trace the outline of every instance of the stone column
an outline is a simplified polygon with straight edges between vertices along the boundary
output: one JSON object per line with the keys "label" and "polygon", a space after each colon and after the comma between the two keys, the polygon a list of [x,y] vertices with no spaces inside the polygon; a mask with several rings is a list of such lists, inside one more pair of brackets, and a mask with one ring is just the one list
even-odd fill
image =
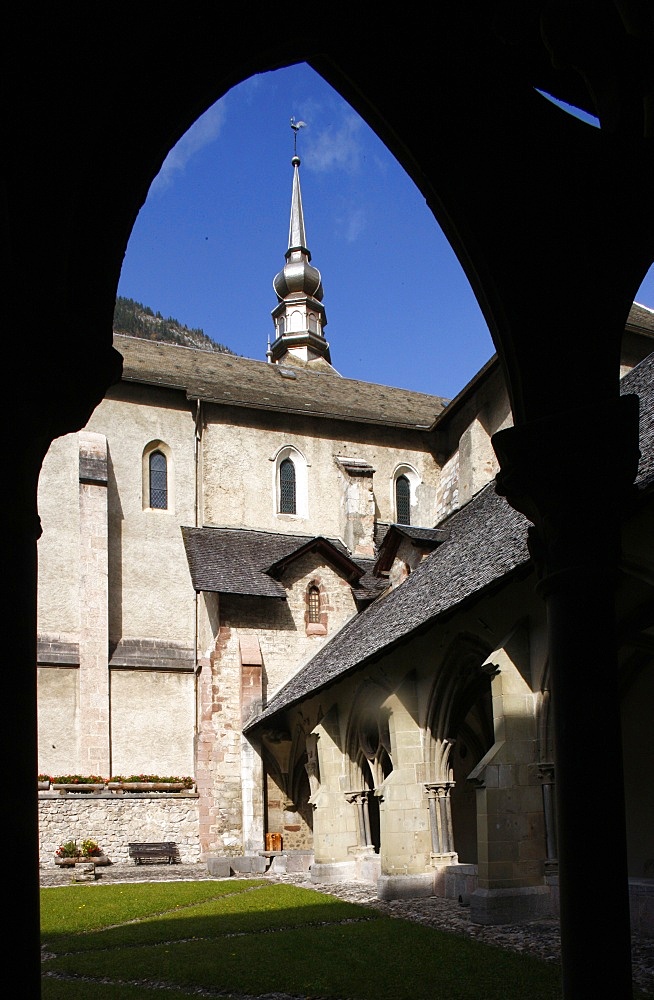
{"label": "stone column", "polygon": [[372,846],[372,840],[369,813],[368,798],[370,794],[369,789],[360,791],[350,791],[345,793],[346,801],[350,803],[355,804],[357,813],[359,841],[358,847],[368,847]]}
{"label": "stone column", "polygon": [[108,554],[107,441],[105,435],[83,431],[79,435],[80,577],[80,630],[79,643],[80,659],[79,682],[80,714],[80,773],[109,777],[111,768],[110,738],[108,643]]}
{"label": "stone column", "polygon": [[[499,432],[492,440],[502,468],[497,478],[497,490],[532,521],[529,546],[540,577],[539,589],[546,604],[557,776],[556,791],[564,996],[579,1000],[604,995],[609,967],[612,996],[631,996],[631,955],[622,754],[617,675],[617,636],[615,598],[620,546],[620,515],[638,466],[638,397],[613,397],[595,398],[592,413],[586,407]],[[582,775],[584,762],[601,754],[602,785],[612,790],[612,807],[602,812],[601,833],[597,827],[597,786]],[[597,955],[611,956],[610,964],[596,961]]]}
{"label": "stone column", "polygon": [[451,811],[451,791],[455,784],[455,781],[441,781],[425,784],[429,802],[429,807],[432,851],[431,855],[432,863],[450,863],[456,859],[453,834]]}
{"label": "stone column", "polygon": [[317,748],[320,783],[311,799],[314,810],[314,842],[315,862],[311,870],[312,881],[324,882],[355,878],[356,865],[350,850],[358,845],[357,819],[347,802],[344,793],[348,789],[349,781],[345,774],[347,760],[341,748],[342,739],[337,709],[329,711],[311,734],[317,736]]}
{"label": "stone column", "polygon": [[538,765],[538,772],[542,787],[543,805],[547,859],[546,864],[550,864],[557,860],[556,827],[554,790],[555,780],[555,767],[553,762],[543,762]]}

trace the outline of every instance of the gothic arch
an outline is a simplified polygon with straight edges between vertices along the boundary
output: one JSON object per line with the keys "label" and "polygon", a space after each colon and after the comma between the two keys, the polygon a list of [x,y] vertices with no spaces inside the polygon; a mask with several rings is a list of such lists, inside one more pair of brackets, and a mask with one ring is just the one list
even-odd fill
{"label": "gothic arch", "polygon": [[362,780],[367,788],[378,788],[392,770],[392,754],[388,721],[388,714],[381,706],[391,692],[387,687],[367,679],[359,687],[353,697],[347,723],[345,741],[346,751],[349,764],[349,775],[354,789],[357,780]]}
{"label": "gothic arch", "polygon": [[[13,8],[6,26],[5,73],[17,83],[7,108],[8,134],[4,159],[8,188],[1,245],[11,250],[7,268],[6,325],[24,332],[13,346],[15,371],[30,371],[31,393],[9,401],[3,452],[21,475],[5,498],[4,523],[13,526],[5,573],[17,583],[4,612],[17,627],[4,654],[15,666],[4,693],[13,710],[3,730],[4,750],[19,787],[29,788],[36,743],[33,671],[35,658],[36,484],[40,463],[54,436],[81,429],[121,368],[111,344],[111,321],[120,266],[135,217],[168,151],[196,118],[233,85],[253,74],[306,58],[359,111],[408,170],[443,226],[479,298],[507,374],[517,431],[501,439],[501,466],[513,468],[505,488],[538,519],[540,488],[531,459],[536,450],[546,484],[549,523],[572,524],[570,502],[584,493],[574,471],[611,463],[595,510],[583,509],[587,549],[568,536],[557,537],[557,556],[569,550],[576,577],[568,592],[557,590],[560,572],[547,599],[558,611],[552,633],[560,732],[573,734],[558,749],[570,767],[587,752],[594,735],[583,719],[588,676],[602,664],[600,715],[608,740],[619,742],[612,678],[616,675],[613,564],[581,578],[578,567],[594,567],[593,552],[618,550],[618,492],[633,481],[626,457],[637,449],[636,414],[618,402],[616,358],[629,307],[653,257],[654,201],[651,183],[651,141],[644,136],[645,74],[633,71],[628,23],[622,23],[616,5],[587,5],[573,19],[562,4],[548,7],[550,35],[530,4],[440,5],[431,30],[417,35],[413,19],[352,8],[345,32],[339,10],[324,11],[320,32],[287,32],[275,9],[263,10],[247,35],[224,38],[218,8],[173,18],[135,9],[126,34],[118,12],[107,14],[100,37],[90,11],[77,16],[74,31],[56,7],[40,11],[40,32],[34,33],[29,9]],[[625,996],[629,951],[628,910],[617,863],[595,887],[572,869],[560,881],[570,928],[583,924],[593,948],[611,954]],[[565,928],[564,972],[578,991],[602,992],[607,965],[596,964]],[[39,996],[37,883],[29,885],[29,918],[6,943],[8,950],[29,949],[25,988]],[[563,828],[574,851],[575,832],[595,803],[596,789],[575,783],[566,794]],[[600,115],[608,134],[594,137],[541,99],[536,86]],[[5,834],[36,855],[36,811],[24,795]],[[140,55],[145,48],[175,52],[178,72],[156,77]],[[27,91],[49,95],[51,114],[23,115],[15,98]],[[640,27],[643,52],[653,43],[647,5],[635,0],[630,9]],[[617,808],[604,831],[620,861],[624,824]],[[565,467],[556,464],[563,444],[578,440],[569,433],[571,421],[587,456],[582,464],[576,446],[568,448]],[[603,842],[586,855],[588,869],[604,865]],[[593,441],[582,431],[589,411],[600,421]],[[435,154],[424,108],[444,140]],[[606,783],[621,789],[620,769],[611,761]],[[573,640],[581,633],[598,638],[579,651]],[[585,84],[588,69],[599,106],[595,109]],[[577,31],[588,27],[587,43],[579,48]],[[24,892],[22,872],[8,891]],[[552,555],[548,536],[542,538],[544,556]],[[560,494],[551,489],[556,478],[566,485]],[[616,917],[607,927],[606,906]]]}
{"label": "gothic arch", "polygon": [[392,771],[393,767],[388,715],[382,704],[390,693],[388,687],[367,679],[360,685],[353,698],[346,729],[345,742],[350,790],[357,795],[352,800],[360,815],[360,838],[365,830],[366,843],[379,853],[381,849],[381,831],[379,790]]}
{"label": "gothic arch", "polygon": [[452,847],[462,862],[476,862],[477,856],[476,799],[474,790],[467,781],[467,777],[494,742],[490,678],[481,667],[492,650],[475,636],[461,634],[452,644],[446,653],[433,685],[428,704],[427,717],[427,730],[431,736],[429,748],[431,779],[436,785],[445,787],[449,796],[454,843]]}

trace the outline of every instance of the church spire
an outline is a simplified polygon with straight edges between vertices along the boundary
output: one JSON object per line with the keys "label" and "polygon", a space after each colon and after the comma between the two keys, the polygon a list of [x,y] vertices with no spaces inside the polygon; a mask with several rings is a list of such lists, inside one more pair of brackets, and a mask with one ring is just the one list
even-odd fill
{"label": "church spire", "polygon": [[[321,357],[330,363],[329,345],[323,332],[327,322],[325,310],[322,304],[323,292],[320,271],[311,264],[311,254],[307,246],[299,174],[300,158],[295,154],[291,161],[293,168],[293,179],[288,248],[285,254],[286,262],[283,268],[274,278],[273,285],[279,303],[272,312],[276,333],[276,338],[270,348],[270,359],[275,363],[290,357],[309,362]],[[297,130],[303,123],[295,123],[293,118],[291,124],[297,137]]]}

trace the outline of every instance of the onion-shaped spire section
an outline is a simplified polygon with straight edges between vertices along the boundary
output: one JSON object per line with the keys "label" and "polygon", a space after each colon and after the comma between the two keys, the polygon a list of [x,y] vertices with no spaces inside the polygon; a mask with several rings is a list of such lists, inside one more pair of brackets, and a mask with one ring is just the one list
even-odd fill
{"label": "onion-shaped spire section", "polygon": [[273,287],[279,303],[272,313],[276,331],[276,338],[270,349],[271,360],[277,362],[290,354],[301,360],[308,361],[321,357],[329,361],[329,346],[324,337],[323,330],[327,323],[325,311],[322,305],[323,289],[320,271],[311,264],[311,254],[307,245],[299,172],[300,158],[295,154],[292,159],[293,175],[291,210],[289,229],[288,248],[285,255],[286,263],[273,280]]}

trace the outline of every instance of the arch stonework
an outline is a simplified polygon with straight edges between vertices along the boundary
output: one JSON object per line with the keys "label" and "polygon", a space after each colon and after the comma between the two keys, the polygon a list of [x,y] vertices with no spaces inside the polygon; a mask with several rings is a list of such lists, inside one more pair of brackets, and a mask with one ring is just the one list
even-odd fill
{"label": "arch stonework", "polygon": [[[17,8],[6,18],[4,55],[6,144],[3,165],[6,196],[2,210],[6,326],[22,333],[12,344],[14,370],[30,372],[30,394],[15,394],[2,425],[5,462],[18,473],[2,501],[8,535],[4,570],[13,582],[5,614],[14,625],[8,641],[5,698],[13,707],[3,731],[3,758],[21,788],[30,789],[36,760],[35,679],[36,540],[39,533],[35,496],[40,465],[53,437],[81,428],[121,368],[111,344],[111,321],[121,262],[135,217],[167,152],[203,110],[236,83],[255,73],[305,58],[352,103],[404,164],[446,232],[480,301],[507,376],[516,427],[494,439],[501,466],[500,489],[534,522],[533,545],[546,586],[557,745],[564,996],[599,996],[608,977],[619,995],[629,995],[630,961],[624,813],[617,807],[605,821],[605,840],[589,844],[584,832],[595,790],[576,781],[574,765],[600,730],[615,747],[621,742],[616,690],[614,583],[618,554],[618,514],[637,462],[636,410],[631,400],[618,400],[617,350],[629,307],[654,255],[653,148],[647,131],[648,75],[629,53],[652,51],[654,35],[645,0],[633,0],[628,24],[613,5],[590,5],[574,16],[561,4],[541,20],[531,4],[444,5],[433,13],[431,30],[417,37],[412,19],[352,9],[345,32],[339,11],[323,11],[320,35],[286,31],[275,10],[263,11],[245,36],[224,33],[219,9],[152,19],[148,10],[134,11],[126,34],[120,10],[106,15],[99,38],[91,12],[75,11],[75,32],[57,8],[39,12],[40,31],[34,33],[30,10]],[[22,868],[12,889],[23,898],[29,917],[5,942],[26,955],[25,990],[39,996],[38,877],[35,861],[26,887]],[[37,859],[37,806],[27,791],[10,815],[6,836]],[[543,99],[535,87],[599,113],[602,133],[575,122]],[[146,48],[176,51],[177,74],[159,74],[155,86],[140,53]],[[581,504],[584,468],[607,467],[605,489],[592,510]],[[622,777],[618,753],[603,777],[621,801]],[[48,93],[27,115],[15,95]],[[582,852],[588,868],[604,872],[593,887],[577,869]],[[584,678],[601,670],[590,712]],[[594,440],[584,432],[589,411],[598,418]],[[605,866],[602,845],[612,843],[612,865]],[[565,345],[567,365],[557,364]]]}

